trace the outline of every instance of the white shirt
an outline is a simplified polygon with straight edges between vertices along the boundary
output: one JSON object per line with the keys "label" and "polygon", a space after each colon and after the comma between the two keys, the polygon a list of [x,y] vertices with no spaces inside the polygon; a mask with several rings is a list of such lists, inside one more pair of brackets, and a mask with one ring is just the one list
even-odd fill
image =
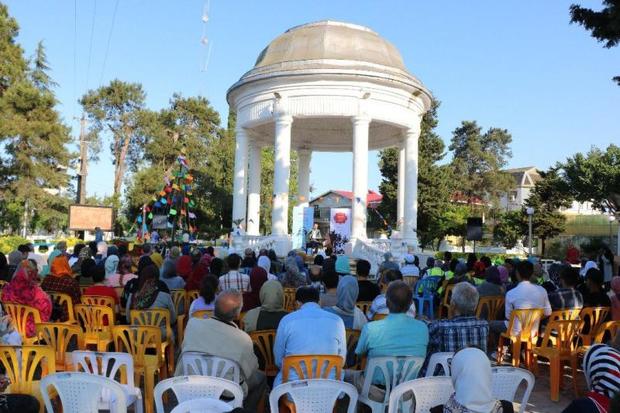
{"label": "white shirt", "polygon": [[[533,284],[528,281],[522,281],[514,288],[507,292],[505,300],[505,315],[507,320],[511,319],[511,313],[513,309],[527,309],[540,308],[544,310],[544,316],[549,316],[552,311],[546,290],[541,286]],[[518,334],[521,325],[516,320],[512,334]],[[507,327],[509,322],[509,321],[505,321]],[[535,329],[539,328],[536,324]]]}
{"label": "white shirt", "polygon": [[401,267],[401,272],[404,278],[405,277],[419,277],[420,273],[420,271],[418,267],[413,264],[406,264]]}

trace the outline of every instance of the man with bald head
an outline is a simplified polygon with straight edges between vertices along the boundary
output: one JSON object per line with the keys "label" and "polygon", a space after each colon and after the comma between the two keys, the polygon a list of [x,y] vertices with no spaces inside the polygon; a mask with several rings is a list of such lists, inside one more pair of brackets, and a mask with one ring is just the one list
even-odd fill
{"label": "man with bald head", "polygon": [[[234,361],[239,364],[241,371],[241,385],[245,393],[244,407],[255,411],[261,398],[267,388],[266,376],[258,370],[258,361],[254,353],[252,341],[248,334],[238,328],[232,320],[238,319],[243,304],[242,295],[238,290],[225,290],[216,297],[213,318],[204,319],[192,317],[187,324],[175,375],[182,375],[181,361],[184,353],[189,352],[199,352],[214,356],[225,358]],[[232,381],[232,377],[225,377]]]}

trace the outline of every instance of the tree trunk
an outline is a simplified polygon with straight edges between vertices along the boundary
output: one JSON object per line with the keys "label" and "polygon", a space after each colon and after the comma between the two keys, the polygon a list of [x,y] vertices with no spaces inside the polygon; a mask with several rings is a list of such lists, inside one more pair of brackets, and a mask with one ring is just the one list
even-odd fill
{"label": "tree trunk", "polygon": [[544,257],[545,255],[545,238],[543,237],[540,238],[541,244],[541,248],[540,257]]}

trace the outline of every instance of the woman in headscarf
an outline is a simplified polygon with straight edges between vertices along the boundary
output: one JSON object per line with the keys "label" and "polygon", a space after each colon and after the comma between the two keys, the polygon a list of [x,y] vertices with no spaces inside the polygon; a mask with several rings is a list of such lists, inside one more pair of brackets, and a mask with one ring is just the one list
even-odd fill
{"label": "woman in headscarf", "polygon": [[18,250],[14,250],[16,251],[11,252],[8,257],[8,280],[6,281],[10,281],[23,260],[24,259],[24,255]]}
{"label": "woman in headscarf", "polygon": [[499,265],[497,268],[499,272],[501,282],[504,287],[510,282],[510,278],[508,269],[503,265]]}
{"label": "woman in headscarf", "polygon": [[260,256],[259,256],[257,261],[257,265],[262,268],[267,272],[268,276],[268,280],[278,280],[278,277],[270,272],[271,268],[271,261],[267,256],[263,255],[262,255]]}
{"label": "woman in headscarf", "polygon": [[188,255],[180,256],[176,262],[176,273],[185,280],[188,280],[192,273],[193,269],[193,265],[192,258]]}
{"label": "woman in headscarf", "polygon": [[260,289],[259,296],[261,306],[248,311],[243,319],[244,329],[248,333],[253,331],[260,330],[277,329],[280,321],[284,316],[288,314],[283,308],[284,300],[284,293],[282,285],[277,281],[271,280],[264,283]]}
{"label": "woman in headscarf", "polygon": [[158,252],[154,252],[154,253],[150,255],[151,261],[156,265],[158,269],[161,269],[163,264],[164,259],[163,258]]}
{"label": "woman in headscarf", "polygon": [[191,302],[190,306],[189,311],[190,318],[194,312],[204,310],[213,311],[214,307],[216,294],[219,284],[219,279],[215,276],[209,274],[202,279],[200,289],[200,296]]}
{"label": "woman in headscarf", "polygon": [[118,256],[116,255],[109,255],[106,259],[104,263],[105,275],[106,279],[112,276],[117,272],[117,268],[120,260]]}
{"label": "woman in headscarf", "polygon": [[367,322],[366,316],[364,314],[356,305],[359,292],[358,282],[356,278],[350,275],[346,275],[340,279],[337,289],[337,302],[336,306],[324,308],[324,310],[331,312],[340,316],[344,322],[345,328],[360,330]]}
{"label": "woman in headscarf", "polygon": [[296,261],[294,257],[288,256],[285,262],[286,267],[286,271],[282,275],[281,282],[284,288],[285,287],[297,288],[301,286],[306,285],[306,279],[305,275],[300,273]]}
{"label": "woman in headscarf", "polygon": [[276,252],[272,249],[270,249],[267,255],[271,262],[271,268],[269,272],[273,274],[279,275],[282,271],[282,264],[278,259]]}
{"label": "woman in headscarf", "polygon": [[[105,285],[112,287],[124,287],[130,280],[138,278],[136,277],[138,276],[132,273],[132,258],[128,255],[124,255],[120,260],[117,266],[116,272],[110,276],[106,276]],[[111,257],[107,258],[110,259]]]}
{"label": "woman in headscarf", "polygon": [[348,257],[344,255],[339,255],[336,260],[335,265],[335,269],[338,274],[342,276],[351,275],[350,262]]}
{"label": "woman in headscarf", "polygon": [[177,275],[175,261],[166,259],[163,264],[161,271],[161,280],[167,285],[170,290],[177,289],[182,289],[186,286],[185,280],[181,277]]}
{"label": "woman in headscarf", "polygon": [[44,290],[51,292],[58,292],[70,295],[74,304],[79,304],[81,294],[79,282],[71,276],[73,273],[68,263],[68,258],[64,255],[58,255],[51,263],[50,275],[45,278],[41,285]]}
{"label": "woman in headscarf", "polygon": [[159,291],[164,292],[170,294],[170,291],[166,284],[163,281],[159,280],[159,271],[149,256],[142,256],[139,261],[138,266],[138,277],[130,280],[126,283],[123,292],[121,296],[121,305],[126,306],[129,301],[129,297],[137,292],[142,284],[141,278],[143,273],[144,275],[146,267],[153,267],[157,269],[158,273],[157,284]]}
{"label": "woman in headscarf", "polygon": [[262,267],[256,266],[251,271],[249,275],[250,281],[250,285],[251,291],[243,293],[243,303],[242,312],[246,312],[250,310],[260,306],[260,302],[259,293],[261,288],[264,283],[268,281],[268,276],[266,271]]}
{"label": "woman in headscarf", "polygon": [[495,266],[491,266],[485,269],[485,281],[481,284],[476,287],[478,291],[480,297],[489,296],[500,296],[504,294],[504,290],[501,282],[499,269]]}
{"label": "woman in headscarf", "polygon": [[431,409],[432,413],[442,412],[447,413],[513,413],[512,403],[499,401],[492,396],[492,373],[490,361],[482,350],[475,348],[466,348],[457,352],[452,360],[451,367],[451,376],[455,391],[445,404]]}
{"label": "woman in headscarf", "polygon": [[[131,309],[143,310],[150,309],[160,308],[168,310],[170,315],[170,323],[174,324],[176,320],[176,311],[170,294],[161,290],[159,286],[159,269],[154,265],[150,265],[145,267],[139,275],[137,292],[131,294],[127,300],[126,307],[126,314],[130,314]],[[166,340],[166,327],[162,324],[162,340]]]}
{"label": "woman in headscarf", "polygon": [[108,254],[108,246],[106,242],[105,241],[101,241],[96,244],[97,252],[95,256],[95,260],[97,264],[98,265],[106,259]]}
{"label": "woman in headscarf", "polygon": [[[42,289],[39,285],[39,280],[36,268],[37,267],[30,262],[24,259],[15,273],[12,280],[2,289],[2,301],[4,302],[27,305],[36,308],[39,312],[42,322],[46,322],[50,320],[52,309],[52,302],[50,298]],[[35,334],[35,326],[34,319],[29,319],[26,326],[27,336],[32,338]]]}
{"label": "woman in headscarf", "polygon": [[77,259],[72,265],[70,260],[69,262],[74,276],[81,275],[81,270],[83,262],[91,257],[91,253],[90,249],[86,246],[85,246],[80,249],[78,254]]}
{"label": "woman in headscarf", "polygon": [[611,399],[620,391],[620,352],[605,344],[595,344],[590,347],[585,356],[583,362],[583,368],[589,392],[584,397],[572,401],[570,405],[562,413],[611,413],[610,404]]}

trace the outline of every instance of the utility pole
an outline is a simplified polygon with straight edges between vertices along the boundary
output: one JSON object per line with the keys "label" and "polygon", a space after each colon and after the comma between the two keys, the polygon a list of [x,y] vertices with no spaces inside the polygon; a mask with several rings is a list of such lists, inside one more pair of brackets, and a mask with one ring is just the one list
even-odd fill
{"label": "utility pole", "polygon": [[88,148],[85,134],[86,134],[87,121],[83,114],[80,120],[80,169],[78,173],[77,203],[81,204],[85,204],[86,198],[86,181],[88,164]]}

